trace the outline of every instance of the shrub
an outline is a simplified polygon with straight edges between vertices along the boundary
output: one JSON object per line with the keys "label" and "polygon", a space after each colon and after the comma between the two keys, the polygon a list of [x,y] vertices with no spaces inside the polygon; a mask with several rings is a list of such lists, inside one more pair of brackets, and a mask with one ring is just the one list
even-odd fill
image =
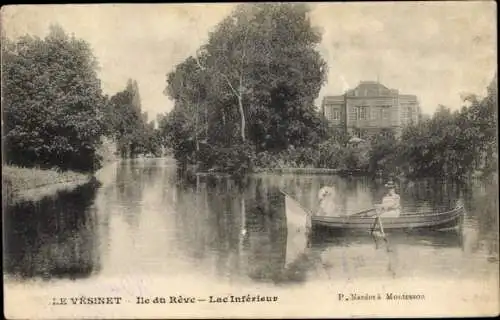
{"label": "shrub", "polygon": [[227,173],[234,175],[241,175],[251,171],[253,167],[253,163],[255,160],[255,148],[248,143],[244,143],[230,147],[225,147],[217,146],[209,147],[203,150],[198,154],[198,158],[200,161],[200,169],[203,170]]}

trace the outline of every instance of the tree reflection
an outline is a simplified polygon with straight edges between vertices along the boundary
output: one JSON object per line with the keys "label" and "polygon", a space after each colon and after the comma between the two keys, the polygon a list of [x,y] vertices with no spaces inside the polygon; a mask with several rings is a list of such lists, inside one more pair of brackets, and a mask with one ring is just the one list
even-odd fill
{"label": "tree reflection", "polygon": [[156,159],[132,159],[121,162],[118,166],[116,178],[117,190],[118,190],[117,199],[120,203],[124,204],[121,209],[121,213],[124,219],[129,226],[134,229],[138,228],[140,210],[144,199],[144,194],[147,185],[154,181],[153,177],[160,172],[160,168],[156,164]]}
{"label": "tree reflection", "polygon": [[5,216],[5,242],[4,267],[8,274],[27,278],[40,277],[47,279],[55,277],[65,277],[70,278],[87,277],[100,269],[99,253],[97,249],[98,234],[97,229],[96,213],[93,204],[98,186],[98,182],[92,182],[70,191],[62,191],[51,197],[46,197],[36,202],[22,202],[8,207]]}
{"label": "tree reflection", "polygon": [[499,252],[498,237],[498,220],[499,216],[498,197],[498,185],[495,181],[483,184],[476,182],[467,188],[463,188],[465,200],[465,207],[470,214],[470,218],[477,224],[478,232],[478,236],[475,240],[473,250],[480,250],[480,248],[485,248],[489,255],[489,259],[492,261],[498,261]]}
{"label": "tree reflection", "polygon": [[267,185],[258,180],[251,185],[255,198],[249,199],[246,206],[247,218],[248,242],[247,250],[248,252],[248,276],[254,280],[279,282],[283,280],[284,265],[286,260],[286,225],[283,201],[283,198],[278,188]]}

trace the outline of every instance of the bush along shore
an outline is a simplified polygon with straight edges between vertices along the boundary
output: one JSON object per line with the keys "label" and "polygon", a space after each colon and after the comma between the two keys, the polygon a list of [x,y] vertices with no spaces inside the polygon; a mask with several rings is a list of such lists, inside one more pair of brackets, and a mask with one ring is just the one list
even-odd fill
{"label": "bush along shore", "polygon": [[59,169],[26,168],[14,166],[3,166],[2,180],[3,198],[8,203],[15,202],[21,200],[35,200],[46,195],[52,194],[60,190],[65,190],[70,189],[82,184],[88,183],[92,179],[92,175],[70,171],[63,171]]}
{"label": "bush along shore", "polygon": [[[13,165],[3,165],[2,181],[3,197],[8,203],[15,202],[22,200],[38,200],[45,196],[52,195],[62,190],[70,190],[81,185],[95,180],[95,172],[91,170],[84,172],[80,172],[73,170],[64,170],[55,166],[49,169],[37,166],[33,167],[29,167]],[[101,142],[96,151],[97,157],[100,159],[98,169],[102,167],[120,160],[117,154],[116,142],[111,139],[105,137],[101,137]]]}

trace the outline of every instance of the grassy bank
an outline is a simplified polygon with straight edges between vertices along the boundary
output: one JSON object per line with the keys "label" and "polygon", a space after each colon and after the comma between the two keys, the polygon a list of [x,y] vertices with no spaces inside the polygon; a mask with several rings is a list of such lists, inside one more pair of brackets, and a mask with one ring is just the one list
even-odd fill
{"label": "grassy bank", "polygon": [[8,201],[20,198],[31,198],[52,193],[60,189],[78,185],[88,182],[91,176],[80,173],[69,171],[62,171],[54,169],[49,170],[34,168],[25,168],[14,166],[3,166],[2,171],[2,184],[3,194]]}

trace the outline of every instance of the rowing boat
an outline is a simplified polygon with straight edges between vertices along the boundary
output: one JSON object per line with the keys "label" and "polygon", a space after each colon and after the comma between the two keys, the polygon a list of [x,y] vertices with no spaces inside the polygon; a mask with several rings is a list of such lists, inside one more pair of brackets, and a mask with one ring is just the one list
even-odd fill
{"label": "rowing boat", "polygon": [[[357,231],[370,230],[374,225],[376,217],[375,209],[369,209],[353,215],[339,217],[333,216],[315,215],[303,206],[296,200],[286,193],[282,192],[285,196],[285,202],[287,218],[297,222],[306,221],[305,224],[311,228],[327,228],[332,230],[345,231]],[[426,230],[441,230],[455,227],[463,217],[464,211],[463,206],[458,206],[451,210],[443,212],[417,213],[403,213],[398,217],[382,217],[383,221],[384,231],[425,229]]]}
{"label": "rowing boat", "polygon": [[[399,245],[408,245],[422,247],[457,248],[463,246],[464,236],[462,232],[443,232],[438,230],[426,229],[417,229],[418,231],[409,232],[402,230],[401,231],[395,230],[389,231],[391,243],[396,243]],[[341,232],[327,228],[316,229],[310,236],[310,240],[309,244],[319,249],[323,248],[336,247],[358,246],[360,245],[373,244],[374,238],[369,232],[349,231],[343,231]],[[461,231],[459,229],[455,231]]]}

